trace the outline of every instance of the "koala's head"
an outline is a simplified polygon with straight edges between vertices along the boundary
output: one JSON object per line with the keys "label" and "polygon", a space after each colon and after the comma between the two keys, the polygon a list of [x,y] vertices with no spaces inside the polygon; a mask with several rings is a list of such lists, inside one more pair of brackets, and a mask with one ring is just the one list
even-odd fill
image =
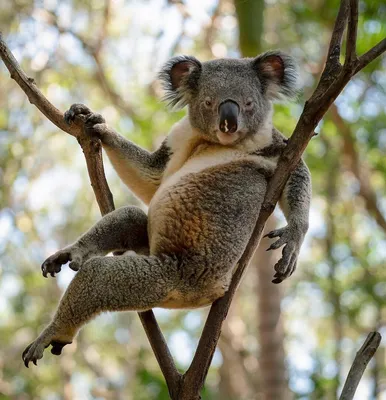
{"label": "koala's head", "polygon": [[271,51],[254,58],[236,59],[220,59],[202,63],[194,57],[186,56],[174,57],[164,66],[159,75],[166,91],[164,99],[174,108],[181,108],[188,105],[191,125],[210,141],[217,142],[225,145],[237,142],[250,135],[258,135],[260,129],[270,116],[271,102],[282,97],[293,97],[297,90],[297,71],[295,63],[292,58],[279,51]]}

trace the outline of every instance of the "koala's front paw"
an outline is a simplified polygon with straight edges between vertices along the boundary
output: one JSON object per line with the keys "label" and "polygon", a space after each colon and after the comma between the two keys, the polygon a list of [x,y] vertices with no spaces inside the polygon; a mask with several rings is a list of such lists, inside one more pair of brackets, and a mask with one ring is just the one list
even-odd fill
{"label": "koala's front paw", "polygon": [[64,113],[64,121],[69,125],[74,121],[76,117],[81,118],[85,123],[86,129],[94,128],[94,125],[101,124],[105,123],[105,120],[102,115],[93,112],[85,105],[76,103],[71,106],[69,110]]}
{"label": "koala's front paw", "polygon": [[60,272],[63,265],[70,261],[69,267],[75,271],[78,271],[83,263],[86,261],[84,256],[80,249],[73,245],[61,250],[60,250],[45,260],[41,267],[43,276],[47,278],[47,274],[49,274],[53,277],[55,277],[55,274]]}
{"label": "koala's front paw", "polygon": [[71,106],[69,110],[67,110],[64,114],[64,120],[69,126],[74,121],[76,117],[80,117],[85,120],[88,116],[92,114],[92,111],[85,105],[76,103]]}
{"label": "koala's front paw", "polygon": [[60,355],[64,346],[71,343],[71,341],[67,342],[63,342],[53,339],[53,336],[46,333],[42,333],[36,340],[29,345],[27,347],[22,354],[22,358],[24,362],[24,364],[28,369],[30,361],[37,365],[37,361],[43,357],[44,350],[52,344],[51,353],[55,355]]}
{"label": "koala's front paw", "polygon": [[274,268],[276,272],[272,281],[274,283],[281,283],[285,279],[292,275],[295,270],[300,249],[304,236],[300,231],[290,226],[286,226],[286,227],[275,230],[264,236],[271,238],[279,237],[279,239],[270,246],[266,251],[277,249],[284,245],[285,245],[282,252],[282,258],[275,264]]}

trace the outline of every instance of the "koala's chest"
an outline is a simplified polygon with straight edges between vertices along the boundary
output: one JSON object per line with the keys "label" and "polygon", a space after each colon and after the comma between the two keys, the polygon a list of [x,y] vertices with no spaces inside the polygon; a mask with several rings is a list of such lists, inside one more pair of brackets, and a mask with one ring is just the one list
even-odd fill
{"label": "koala's chest", "polygon": [[[256,171],[260,168],[274,170],[276,163],[260,156],[248,155],[233,149],[221,148],[219,149],[208,149],[192,156],[180,165],[181,160],[171,158],[162,182],[149,205],[149,232],[151,253],[158,248],[176,250],[172,247],[179,248],[182,242],[190,248],[202,247],[207,237],[214,237],[218,235],[218,229],[222,230],[219,216],[226,214],[231,201],[235,204],[249,200],[243,197],[243,193],[247,194],[251,186],[255,186],[258,192],[259,179],[253,181],[253,176],[246,177],[243,173],[243,164],[256,165]],[[229,217],[236,218],[236,214]],[[239,202],[237,196],[241,197]]]}

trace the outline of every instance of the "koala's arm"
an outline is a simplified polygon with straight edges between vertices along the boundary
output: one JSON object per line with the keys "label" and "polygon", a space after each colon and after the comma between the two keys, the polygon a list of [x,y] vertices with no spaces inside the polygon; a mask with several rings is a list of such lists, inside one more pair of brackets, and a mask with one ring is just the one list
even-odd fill
{"label": "koala's arm", "polygon": [[76,116],[84,117],[86,129],[90,129],[92,133],[98,135],[102,142],[103,147],[107,154],[115,170],[126,185],[143,201],[148,204],[160,184],[163,173],[170,157],[170,150],[165,141],[162,144],[159,149],[152,153],[145,150],[121,136],[107,125],[103,117],[99,114],[93,113],[87,106],[80,104],[73,104],[69,110],[65,113],[65,118],[66,122],[70,123],[74,120]]}
{"label": "koala's arm", "polygon": [[287,226],[275,230],[266,235],[270,238],[274,238],[279,237],[279,239],[270,246],[268,250],[277,249],[283,245],[282,257],[274,267],[276,272],[273,282],[278,284],[290,276],[295,270],[301,245],[308,229],[308,225],[311,193],[311,179],[309,171],[305,163],[301,160],[296,168],[290,176],[284,189],[279,203],[287,221]]}
{"label": "koala's arm", "polygon": [[148,204],[159,186],[170,155],[170,151],[165,140],[155,152],[151,153],[143,149],[109,129],[107,134],[101,136],[103,147],[107,154],[114,168],[124,183],[143,201]]}
{"label": "koala's arm", "polygon": [[311,195],[311,182],[310,173],[306,165],[302,159],[296,168],[290,176],[284,189],[281,197],[279,201],[280,206],[285,216],[289,226],[290,226],[304,236],[308,229],[309,212]]}

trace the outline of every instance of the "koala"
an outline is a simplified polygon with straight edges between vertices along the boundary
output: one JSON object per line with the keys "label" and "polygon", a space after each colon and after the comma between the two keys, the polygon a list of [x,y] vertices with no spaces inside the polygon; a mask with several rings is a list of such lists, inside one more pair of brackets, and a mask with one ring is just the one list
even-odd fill
{"label": "koala", "polygon": [[[194,57],[182,56],[172,58],[162,69],[159,76],[165,88],[165,100],[174,108],[188,107],[188,113],[173,128],[158,150],[150,153],[119,135],[107,126],[103,117],[81,104],[74,104],[65,114],[64,119],[69,125],[77,117],[81,117],[90,133],[99,137],[114,168],[123,181],[148,207],[148,214],[134,206],[121,207],[105,216],[75,242],[49,257],[42,265],[43,276],[55,276],[67,262],[77,273],[69,285],[51,322],[33,343],[26,348],[22,357],[26,366],[42,358],[44,349],[51,345],[53,354],[59,355],[65,345],[70,344],[81,327],[101,312],[112,311],[143,311],[158,307],[176,309],[203,307],[224,295],[229,286],[234,269],[249,240],[257,220],[269,180],[273,174],[278,160],[287,142],[284,136],[272,126],[272,101],[283,97],[292,98],[297,92],[297,77],[296,66],[292,58],[279,51],[272,51],[253,58],[237,59],[219,59],[202,63]],[[310,173],[302,160],[290,176],[279,202],[287,221],[287,225],[270,233],[269,238],[278,238],[268,250],[283,248],[282,257],[275,266],[274,283],[280,283],[294,272],[301,245],[308,228],[311,187]],[[105,255],[116,251],[124,253],[113,258]]]}

